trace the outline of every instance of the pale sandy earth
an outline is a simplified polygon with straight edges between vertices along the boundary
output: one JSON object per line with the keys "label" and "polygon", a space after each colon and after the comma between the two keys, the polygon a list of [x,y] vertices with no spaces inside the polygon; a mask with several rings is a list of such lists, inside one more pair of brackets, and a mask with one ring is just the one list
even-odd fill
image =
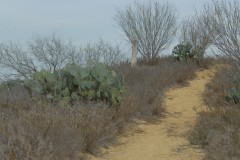
{"label": "pale sandy earth", "polygon": [[96,157],[91,157],[90,160],[125,160],[199,160],[203,159],[203,150],[198,146],[194,146],[190,145],[187,138],[190,130],[195,124],[196,119],[198,115],[197,112],[206,109],[204,105],[202,100],[202,96],[206,83],[208,83],[214,75],[215,71],[214,67],[209,70],[198,71],[195,79],[189,81],[189,85],[182,87],[174,88],[167,91],[165,98],[165,103],[166,113],[164,118],[161,118],[161,121],[157,123],[139,122],[138,126],[134,130],[124,136],[120,136],[117,145],[110,146],[109,148],[102,151],[103,152],[102,156]]}

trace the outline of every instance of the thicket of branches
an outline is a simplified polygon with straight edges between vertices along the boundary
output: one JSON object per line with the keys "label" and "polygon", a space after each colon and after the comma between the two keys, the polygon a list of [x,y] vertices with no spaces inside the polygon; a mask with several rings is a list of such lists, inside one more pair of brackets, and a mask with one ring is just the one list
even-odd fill
{"label": "thicket of branches", "polygon": [[201,16],[196,15],[196,16],[191,17],[182,21],[180,31],[180,39],[181,43],[186,44],[190,44],[192,47],[192,52],[196,51],[196,54],[202,54],[200,55],[195,55],[198,56],[203,56],[205,52],[211,44],[212,42],[212,37],[207,29],[204,25],[204,18],[200,15]]}
{"label": "thicket of branches", "polygon": [[240,3],[236,0],[232,1],[232,2],[224,0],[214,0],[209,3],[204,4],[202,11],[196,11],[195,15],[189,18],[182,21],[181,26],[180,33],[179,37],[181,42],[185,44],[192,44],[192,50],[200,51],[204,55],[206,50],[211,46],[217,48],[216,55],[222,55],[235,62],[236,65],[240,66]]}
{"label": "thicket of branches", "polygon": [[235,62],[239,67],[240,65],[240,5],[238,1],[234,0],[234,2],[220,1],[212,1],[212,3],[206,4],[205,3],[204,9],[201,14],[203,18],[203,23],[209,34],[210,35],[211,35],[213,40],[212,43],[223,55],[229,58]]}
{"label": "thicket of branches", "polygon": [[124,56],[123,52],[120,47],[120,45],[116,45],[114,46],[107,42],[101,39],[100,39],[95,43],[88,43],[85,47],[80,50],[83,56],[84,56],[84,60],[87,66],[88,65],[93,65],[97,63],[103,63],[110,66],[120,62],[123,60],[124,60]]}
{"label": "thicket of branches", "polygon": [[39,70],[44,69],[53,72],[59,70],[68,63],[73,63],[81,65],[93,65],[97,63],[103,63],[107,65],[112,65],[119,62],[123,59],[123,55],[120,49],[119,45],[114,46],[109,43],[104,41],[101,38],[97,43],[91,44],[90,43],[85,46],[80,48],[75,46],[70,42],[66,42],[62,40],[54,35],[50,37],[45,37],[35,36],[29,44],[27,49],[25,49],[19,44],[10,43],[8,44],[0,44],[0,67],[8,70],[8,72],[3,75],[6,78],[28,78],[35,72]]}
{"label": "thicket of branches", "polygon": [[145,3],[135,1],[134,6],[129,6],[122,10],[118,11],[115,19],[120,28],[124,33],[128,40],[129,41],[138,40],[138,50],[144,59],[149,60],[154,60],[162,51],[168,47],[174,37],[176,29],[176,13],[175,8],[171,5],[167,3],[160,3],[156,1],[149,1]]}

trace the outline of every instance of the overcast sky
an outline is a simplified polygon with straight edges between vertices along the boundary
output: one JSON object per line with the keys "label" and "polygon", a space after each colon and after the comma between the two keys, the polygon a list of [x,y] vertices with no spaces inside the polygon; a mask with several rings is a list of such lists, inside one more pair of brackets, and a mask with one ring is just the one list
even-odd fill
{"label": "overcast sky", "polygon": [[[55,33],[63,39],[66,40],[70,40],[78,44],[84,44],[88,42],[93,42],[100,38],[113,43],[123,41],[122,34],[114,20],[117,10],[123,8],[127,5],[132,3],[132,0],[0,0],[0,43],[12,41],[15,42],[24,43],[30,40],[34,34],[45,36]],[[169,0],[167,1],[175,5],[179,18],[185,17],[194,14],[194,10],[200,8],[204,2],[211,1],[209,0]]]}

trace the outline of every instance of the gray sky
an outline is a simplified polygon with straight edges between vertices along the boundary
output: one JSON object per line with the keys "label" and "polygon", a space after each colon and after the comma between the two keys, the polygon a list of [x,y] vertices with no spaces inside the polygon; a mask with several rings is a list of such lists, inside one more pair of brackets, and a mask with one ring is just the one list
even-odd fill
{"label": "gray sky", "polygon": [[[32,36],[35,34],[46,36],[55,33],[63,39],[66,40],[70,40],[79,45],[89,42],[94,42],[100,38],[113,43],[123,41],[122,34],[120,30],[115,23],[114,18],[117,10],[123,8],[128,4],[131,4],[132,0],[0,0],[0,23],[1,21],[0,30],[0,43],[5,43],[10,41],[24,43],[31,40]],[[209,0],[167,0],[176,6],[179,18],[194,14],[194,9],[198,9],[204,2],[211,1]]]}

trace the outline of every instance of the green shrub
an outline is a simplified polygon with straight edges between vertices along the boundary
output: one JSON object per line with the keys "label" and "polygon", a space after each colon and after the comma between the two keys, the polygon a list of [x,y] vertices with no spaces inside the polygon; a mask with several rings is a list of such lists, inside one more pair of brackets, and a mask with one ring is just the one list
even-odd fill
{"label": "green shrub", "polygon": [[181,43],[179,44],[173,48],[173,49],[172,53],[174,58],[179,61],[185,61],[189,58],[191,57],[191,53],[192,45],[189,43],[185,44]]}
{"label": "green shrub", "polygon": [[25,80],[24,84],[31,96],[33,92],[39,93],[47,99],[52,102],[59,102],[64,105],[75,102],[81,100],[104,101],[112,105],[119,104],[122,95],[124,91],[124,77],[116,74],[115,72],[109,69],[102,64],[97,64],[96,66],[89,68],[85,67],[81,67],[75,64],[67,64],[63,69],[57,72],[53,73],[43,70],[39,72],[35,72],[32,79]]}
{"label": "green shrub", "polygon": [[194,48],[193,47],[190,43],[185,43],[187,44],[181,43],[174,47],[174,48],[172,52],[173,57],[177,60],[180,61],[185,61],[189,59],[195,59],[200,60],[198,59],[203,58],[204,53],[204,49],[203,48],[198,46]]}

